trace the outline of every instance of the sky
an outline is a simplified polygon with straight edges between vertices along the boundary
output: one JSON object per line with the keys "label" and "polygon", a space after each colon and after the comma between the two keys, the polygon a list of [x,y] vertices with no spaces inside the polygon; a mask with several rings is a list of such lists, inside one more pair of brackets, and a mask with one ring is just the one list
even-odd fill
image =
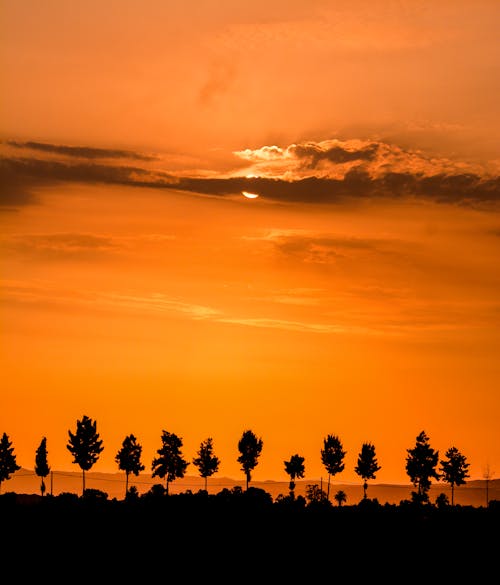
{"label": "sky", "polygon": [[[305,479],[327,478],[320,454],[326,435],[338,435],[346,451],[345,468],[334,480],[360,483],[354,469],[363,442],[373,442],[380,467],[375,482],[408,483],[404,460],[422,430],[442,458],[452,445],[466,455],[473,480],[500,471],[500,153],[499,3],[495,1],[323,1],[137,0],[69,2],[61,0],[3,0],[0,5],[1,49],[0,145],[1,353],[0,431],[12,439],[18,464],[32,470],[37,446],[47,436],[48,460],[54,470],[78,470],[65,444],[84,414],[95,420],[105,448],[92,471],[118,472],[115,456],[126,434],[136,435],[148,473],[164,429],[183,438],[183,456],[191,462],[203,440],[211,436],[221,463],[217,476],[242,479],[236,444],[248,428],[264,441],[253,479],[287,480],[283,462],[295,454],[305,457]],[[192,462],[186,474],[198,474]]]}

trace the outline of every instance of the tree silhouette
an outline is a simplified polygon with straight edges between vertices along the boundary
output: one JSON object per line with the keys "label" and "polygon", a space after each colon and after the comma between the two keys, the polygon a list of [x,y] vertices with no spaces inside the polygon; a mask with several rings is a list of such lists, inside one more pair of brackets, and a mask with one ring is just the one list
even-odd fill
{"label": "tree silhouette", "polygon": [[220,459],[213,454],[213,439],[210,437],[201,442],[199,450],[197,452],[197,456],[193,460],[193,464],[198,468],[200,477],[204,478],[204,488],[207,492],[207,478],[217,472],[220,464]]}
{"label": "tree silhouette", "polygon": [[0,492],[1,494],[2,482],[6,480],[9,480],[11,475],[20,469],[16,462],[16,456],[14,453],[14,449],[8,435],[4,432],[0,441]]}
{"label": "tree silhouette", "polygon": [[96,429],[98,423],[85,415],[82,419],[77,421],[77,425],[75,434],[68,430],[69,440],[67,448],[73,456],[73,463],[78,464],[82,471],[82,484],[83,488],[82,495],[85,495],[85,472],[91,469],[98,459],[100,454],[103,450],[103,446]]}
{"label": "tree silhouette", "polygon": [[439,480],[439,475],[436,469],[438,463],[439,453],[430,447],[429,442],[429,438],[423,430],[416,438],[416,443],[414,449],[407,449],[408,455],[406,459],[406,471],[410,478],[414,486],[418,488],[418,492],[412,492],[413,499],[419,502],[428,502],[428,494],[431,484],[431,478]]}
{"label": "tree silhouette", "polygon": [[354,470],[364,481],[363,487],[364,493],[363,499],[367,499],[367,486],[368,488],[367,479],[375,479],[377,473],[381,468],[378,464],[375,453],[375,448],[373,444],[369,443],[363,443],[358,459],[357,464]]}
{"label": "tree silhouette", "polygon": [[303,478],[305,473],[305,469],[304,462],[305,458],[296,454],[291,456],[290,461],[284,461],[285,468],[285,472],[290,476],[290,481],[289,485],[290,493],[291,498],[294,499],[295,495],[295,478]]}
{"label": "tree silhouette", "polygon": [[36,451],[35,462],[35,474],[41,478],[41,483],[40,487],[42,497],[44,494],[46,489],[44,479],[50,472],[50,468],[48,464],[47,455],[48,455],[47,450],[46,444],[47,442],[46,437],[43,437],[39,446]]}
{"label": "tree silhouette", "polygon": [[127,496],[128,490],[129,474],[132,473],[137,476],[137,475],[146,468],[141,462],[142,446],[137,441],[136,437],[132,434],[130,434],[123,440],[121,449],[117,453],[115,457],[115,462],[117,463],[120,470],[125,471],[126,476],[125,497]]}
{"label": "tree silhouette", "polygon": [[346,502],[347,498],[347,494],[342,490],[338,490],[334,496],[334,498],[336,501],[339,507],[340,507]]}
{"label": "tree silhouette", "polygon": [[469,464],[466,460],[466,457],[459,452],[457,448],[453,446],[445,452],[445,457],[447,458],[440,461],[441,466],[440,470],[442,473],[441,477],[443,481],[451,485],[451,505],[454,506],[454,487],[462,485],[466,483],[466,480],[469,476],[468,472]]}
{"label": "tree silhouette", "polygon": [[329,501],[326,493],[321,487],[316,484],[307,484],[306,487],[306,499],[310,505],[319,504],[323,504],[331,506],[331,502]]}
{"label": "tree silhouette", "polygon": [[328,479],[327,498],[329,498],[330,484],[330,478],[335,475],[343,471],[345,467],[343,461],[347,451],[343,451],[343,446],[338,436],[334,435],[327,435],[323,442],[323,449],[321,449],[321,460],[328,474]]}
{"label": "tree silhouette", "polygon": [[263,443],[262,439],[257,437],[251,430],[245,430],[242,435],[238,443],[238,448],[240,455],[237,460],[242,465],[241,470],[245,473],[246,481],[246,488],[248,491],[248,486],[251,479],[251,472],[256,466],[263,447]]}
{"label": "tree silhouette", "polygon": [[152,477],[157,476],[161,478],[165,478],[165,493],[169,496],[169,483],[178,478],[183,478],[189,463],[183,458],[181,450],[183,444],[182,439],[173,433],[163,430],[161,439],[162,441],[162,447],[157,450],[158,457],[154,458],[152,462]]}

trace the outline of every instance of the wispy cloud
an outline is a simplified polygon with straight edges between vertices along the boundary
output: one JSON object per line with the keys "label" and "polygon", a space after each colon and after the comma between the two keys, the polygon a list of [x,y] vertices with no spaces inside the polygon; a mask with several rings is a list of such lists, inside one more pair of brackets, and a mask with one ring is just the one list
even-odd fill
{"label": "wispy cloud", "polygon": [[7,140],[5,144],[18,149],[27,149],[47,153],[87,159],[129,159],[143,161],[150,161],[157,160],[158,157],[133,151],[117,149],[111,149],[83,146],[72,146],[38,142],[32,141],[23,142],[12,140]]}
{"label": "wispy cloud", "polygon": [[[102,291],[62,288],[47,282],[1,281],[3,303],[32,307],[38,310],[96,310],[102,312],[113,312],[145,314],[168,317],[182,317],[195,321],[206,321],[223,325],[326,335],[383,335],[405,336],[412,333],[445,332],[488,327],[499,314],[500,306],[497,300],[476,301],[460,300],[413,299],[409,291],[388,289],[384,298],[380,299],[380,291],[360,290],[347,291],[344,295],[359,299],[358,305],[345,304],[342,294],[335,299],[324,295],[319,299],[322,312],[315,311],[315,318],[305,319],[235,314],[207,304],[199,303],[157,292],[146,293]],[[373,295],[376,305],[362,302]],[[271,295],[267,302],[281,302]]]}
{"label": "wispy cloud", "polygon": [[408,241],[394,239],[350,237],[296,230],[270,230],[269,232],[253,238],[271,243],[279,252],[287,256],[299,258],[301,262],[320,264],[333,263],[341,259],[358,258],[362,256],[382,255],[386,256],[405,255],[415,250],[415,244]]}
{"label": "wispy cloud", "polygon": [[0,237],[0,248],[7,252],[40,256],[51,258],[71,257],[72,259],[76,257],[97,253],[104,253],[116,250],[118,246],[114,240],[110,237],[78,233],[57,233],[55,234],[16,234]]}
{"label": "wispy cloud", "polygon": [[171,234],[144,234],[112,236],[104,234],[80,233],[15,233],[0,236],[0,249],[7,254],[12,254],[24,257],[47,260],[93,260],[128,250],[138,246],[145,246],[152,247],[164,246],[176,238]]}
{"label": "wispy cloud", "polygon": [[3,300],[18,303],[26,303],[38,306],[85,306],[89,308],[97,308],[102,310],[135,311],[159,314],[180,314],[194,320],[208,320],[212,322],[270,329],[278,329],[292,331],[318,333],[341,333],[346,331],[345,327],[329,323],[310,323],[306,321],[295,321],[280,319],[237,316],[230,315],[212,306],[190,302],[158,292],[147,294],[125,294],[117,292],[105,292],[65,289],[60,289],[48,283],[28,283],[20,281],[2,281]]}

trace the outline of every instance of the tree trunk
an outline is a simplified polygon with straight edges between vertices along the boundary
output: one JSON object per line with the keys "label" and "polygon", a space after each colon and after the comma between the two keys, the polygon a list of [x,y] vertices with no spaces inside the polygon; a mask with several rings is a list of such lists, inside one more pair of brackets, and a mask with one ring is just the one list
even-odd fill
{"label": "tree trunk", "polygon": [[368,485],[366,481],[365,481],[363,485],[364,493],[364,499],[368,498],[367,497],[367,489]]}
{"label": "tree trunk", "polygon": [[126,471],[126,486],[125,497],[127,496],[128,492],[128,487],[129,473],[130,472]]}
{"label": "tree trunk", "polygon": [[169,480],[167,475],[166,482],[166,494],[168,497],[169,493]]}
{"label": "tree trunk", "polygon": [[454,505],[454,485],[452,482],[451,487],[451,494],[452,496],[451,501],[453,507]]}
{"label": "tree trunk", "polygon": [[204,480],[205,491],[207,491],[207,477],[205,477]]}
{"label": "tree trunk", "polygon": [[84,495],[85,491],[85,471],[83,468],[82,472],[83,486],[83,490],[82,495]]}
{"label": "tree trunk", "polygon": [[330,486],[330,482],[331,476],[332,475],[328,474],[328,478],[327,495],[327,500],[329,500]]}

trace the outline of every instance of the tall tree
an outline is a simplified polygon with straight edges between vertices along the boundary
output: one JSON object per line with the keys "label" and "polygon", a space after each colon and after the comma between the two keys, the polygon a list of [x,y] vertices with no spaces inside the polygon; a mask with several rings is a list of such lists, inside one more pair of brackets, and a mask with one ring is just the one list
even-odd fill
{"label": "tall tree", "polygon": [[46,489],[44,479],[50,472],[50,468],[48,464],[48,456],[46,443],[47,443],[46,437],[43,437],[39,446],[36,451],[35,460],[35,474],[41,478],[41,483],[40,487],[41,491],[41,494],[43,497]]}
{"label": "tall tree", "polygon": [[68,431],[69,439],[67,447],[73,457],[73,463],[78,464],[82,471],[82,496],[85,492],[85,472],[90,470],[97,461],[104,448],[101,440],[97,431],[97,422],[92,420],[85,414],[82,419],[77,421],[76,432]]}
{"label": "tall tree", "polygon": [[285,472],[290,476],[290,481],[289,485],[290,493],[291,498],[294,499],[295,495],[295,478],[303,478],[305,473],[305,466],[304,464],[305,458],[296,454],[291,456],[290,461],[284,461],[285,468]]}
{"label": "tall tree", "polygon": [[436,469],[439,457],[439,453],[432,448],[429,443],[429,438],[423,430],[416,438],[416,443],[414,449],[407,449],[408,455],[406,459],[406,471],[410,478],[414,486],[418,488],[418,492],[412,492],[413,498],[419,502],[424,502],[428,501],[428,492],[430,488],[432,478],[439,480],[440,477]]}
{"label": "tall tree", "polygon": [[321,460],[328,474],[328,479],[327,498],[329,498],[330,486],[330,478],[335,475],[343,471],[345,466],[343,462],[346,453],[343,449],[343,445],[338,436],[329,434],[323,441],[323,449],[321,449]]}
{"label": "tall tree", "polygon": [[246,481],[246,489],[248,490],[249,483],[251,480],[251,472],[256,466],[263,447],[263,441],[255,435],[253,431],[249,430],[245,430],[242,435],[238,443],[238,448],[240,455],[237,460],[241,465],[241,470],[245,473]]}
{"label": "tall tree", "polygon": [[115,462],[117,463],[120,470],[125,471],[126,476],[125,497],[128,493],[128,485],[130,472],[137,476],[138,474],[146,468],[141,462],[142,446],[137,441],[136,437],[132,434],[130,434],[123,440],[121,449],[117,453],[115,457]]}
{"label": "tall tree", "polygon": [[469,476],[468,470],[469,466],[465,456],[461,454],[456,447],[453,446],[447,450],[445,454],[446,459],[440,461],[441,466],[440,470],[442,474],[441,477],[443,481],[451,485],[451,505],[454,506],[454,490],[455,486],[459,486],[465,484],[466,480]]}
{"label": "tall tree", "polygon": [[12,443],[8,435],[4,432],[0,441],[0,492],[1,494],[2,482],[10,479],[10,476],[20,469],[16,462],[16,457]]}
{"label": "tall tree", "polygon": [[161,478],[165,478],[166,486],[166,495],[169,495],[169,483],[178,478],[183,478],[189,463],[183,458],[181,449],[183,445],[182,439],[173,433],[163,430],[161,439],[162,441],[162,447],[157,450],[158,457],[154,458],[152,464],[152,477],[157,476]]}
{"label": "tall tree", "polygon": [[367,499],[367,495],[368,479],[376,479],[376,474],[381,468],[378,464],[375,452],[375,446],[371,443],[367,443],[363,443],[360,453],[358,457],[357,464],[354,470],[364,481],[363,487],[364,493],[363,499]]}
{"label": "tall tree", "polygon": [[211,476],[219,470],[220,461],[218,457],[213,454],[213,439],[210,437],[201,442],[199,450],[197,452],[197,457],[193,458],[193,464],[198,468],[200,477],[204,478],[204,488],[207,492],[207,478]]}

